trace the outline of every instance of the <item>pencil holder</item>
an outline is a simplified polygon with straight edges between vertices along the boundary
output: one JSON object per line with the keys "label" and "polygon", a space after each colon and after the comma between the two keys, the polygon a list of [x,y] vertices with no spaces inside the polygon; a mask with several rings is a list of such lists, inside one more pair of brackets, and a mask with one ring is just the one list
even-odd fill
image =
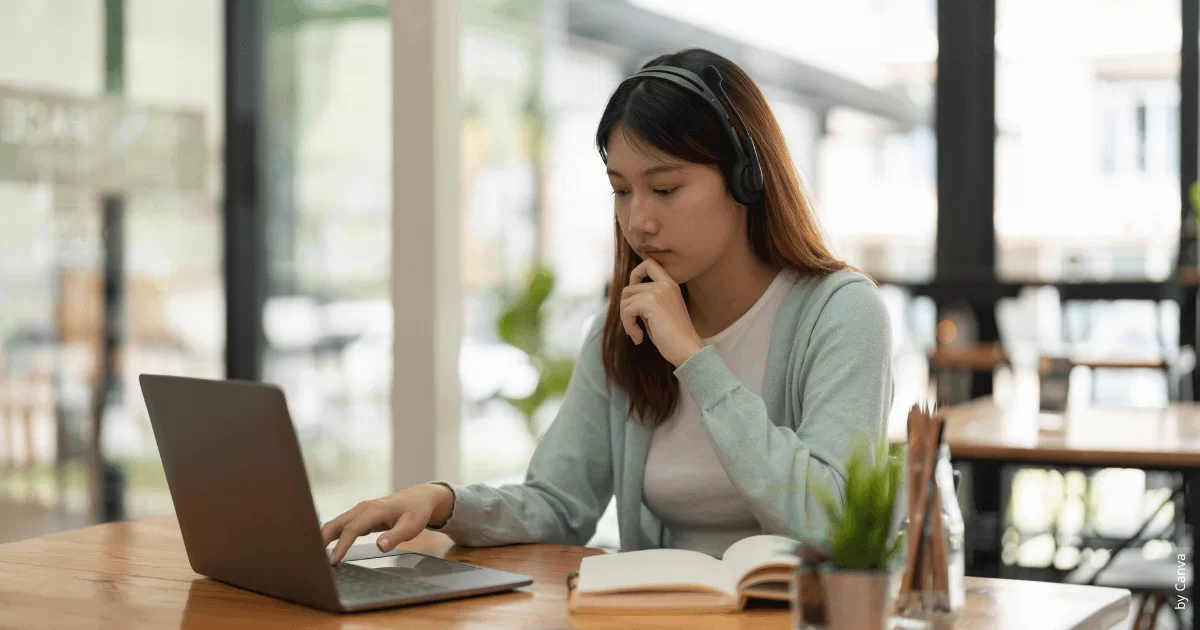
{"label": "pencil holder", "polygon": [[[938,627],[951,625],[961,618],[965,601],[964,578],[964,522],[957,498],[948,444],[941,444],[936,450],[936,459],[912,451],[910,443],[907,496],[908,511],[906,536],[908,545],[905,569],[895,607],[895,614],[901,620],[900,627]],[[920,622],[916,624],[904,624],[903,620]]]}

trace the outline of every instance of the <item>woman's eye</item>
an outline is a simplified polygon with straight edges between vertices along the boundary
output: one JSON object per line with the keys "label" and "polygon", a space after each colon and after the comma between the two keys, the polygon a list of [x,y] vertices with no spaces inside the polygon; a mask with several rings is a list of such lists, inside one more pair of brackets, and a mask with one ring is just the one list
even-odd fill
{"label": "woman's eye", "polygon": [[618,197],[623,197],[629,194],[629,190],[624,190],[614,189],[613,194]]}
{"label": "woman's eye", "polygon": [[654,192],[656,195],[664,197],[669,195],[677,189],[675,188],[668,189],[654,189]]}

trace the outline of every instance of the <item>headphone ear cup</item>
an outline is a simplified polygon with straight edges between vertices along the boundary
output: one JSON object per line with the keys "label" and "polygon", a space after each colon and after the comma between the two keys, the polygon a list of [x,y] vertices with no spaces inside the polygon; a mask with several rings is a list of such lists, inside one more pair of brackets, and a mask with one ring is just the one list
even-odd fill
{"label": "headphone ear cup", "polygon": [[746,135],[746,141],[748,148],[748,153],[747,162],[745,166],[745,177],[748,191],[751,192],[756,199],[760,196],[765,184],[761,164],[758,160],[757,150],[752,137]]}
{"label": "headphone ear cup", "polygon": [[748,205],[760,199],[761,195],[762,186],[756,170],[752,165],[744,165],[738,171],[736,179],[735,194],[735,199],[744,205]]}
{"label": "headphone ear cup", "polygon": [[757,198],[758,194],[761,190],[761,184],[757,181],[756,170],[751,165],[747,165],[743,171],[743,189],[747,192],[749,197]]}

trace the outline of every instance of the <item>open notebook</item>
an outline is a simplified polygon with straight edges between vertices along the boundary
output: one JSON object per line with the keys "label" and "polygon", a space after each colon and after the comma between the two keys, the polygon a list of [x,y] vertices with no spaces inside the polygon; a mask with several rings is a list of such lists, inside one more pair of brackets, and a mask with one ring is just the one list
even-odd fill
{"label": "open notebook", "polygon": [[730,612],[742,609],[749,598],[787,601],[792,568],[797,565],[794,541],[780,536],[760,535],[743,539],[730,546],[721,560],[699,552],[673,549],[658,549],[590,556],[582,560],[578,580],[570,598],[570,610],[577,612],[602,611],[699,611]]}

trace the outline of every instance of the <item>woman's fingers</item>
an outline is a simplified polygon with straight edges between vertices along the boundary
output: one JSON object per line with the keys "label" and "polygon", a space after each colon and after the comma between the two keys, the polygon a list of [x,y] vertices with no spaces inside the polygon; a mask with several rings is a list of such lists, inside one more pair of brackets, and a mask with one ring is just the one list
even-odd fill
{"label": "woman's fingers", "polygon": [[652,262],[648,259],[639,264],[631,273],[629,280],[629,286],[636,286],[642,282],[642,280],[649,276],[648,272],[645,268],[648,262]]}
{"label": "woman's fingers", "polygon": [[367,502],[361,502],[353,508],[343,513],[323,526],[321,531],[324,544],[326,547],[335,540],[337,540],[346,524],[350,522],[368,506]]}
{"label": "woman's fingers", "polygon": [[645,278],[649,278],[655,282],[659,282],[670,285],[674,284],[674,280],[657,261],[649,258],[640,263],[631,273],[629,285],[632,286],[642,283]]}
{"label": "woman's fingers", "polygon": [[419,535],[428,523],[428,518],[424,523],[414,512],[408,511],[403,514],[391,529],[379,537],[377,541],[377,547],[384,552],[391,551],[398,544],[412,539]]}
{"label": "woman's fingers", "polygon": [[622,301],[620,316],[625,332],[631,337],[635,344],[640,345],[643,340],[643,331],[637,323],[637,317],[641,314],[641,310],[637,304],[630,299],[626,299]]}
{"label": "woman's fingers", "polygon": [[338,542],[330,556],[330,564],[336,564],[342,560],[349,549],[356,542],[358,538],[372,532],[385,530],[392,525],[385,520],[385,515],[381,509],[372,506],[365,509],[355,518],[342,529]]}
{"label": "woman's fingers", "polygon": [[662,286],[655,282],[630,284],[622,290],[622,324],[628,335],[634,340],[635,344],[640,344],[644,338],[644,331],[637,323],[637,318],[642,315],[641,308],[636,303],[631,301],[634,297],[654,291]]}
{"label": "woman's fingers", "polygon": [[642,283],[625,287],[622,291],[622,300],[637,295],[655,290],[661,286],[653,282]]}

